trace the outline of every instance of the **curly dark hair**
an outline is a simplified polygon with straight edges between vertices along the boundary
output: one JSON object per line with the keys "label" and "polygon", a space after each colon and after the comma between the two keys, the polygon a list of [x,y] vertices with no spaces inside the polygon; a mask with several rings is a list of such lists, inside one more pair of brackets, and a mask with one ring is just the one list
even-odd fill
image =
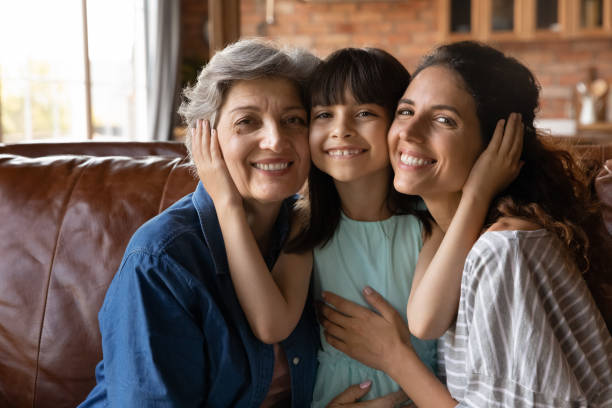
{"label": "curly dark hair", "polygon": [[414,73],[415,78],[425,68],[439,65],[450,69],[460,76],[467,91],[474,99],[484,144],[488,144],[498,120],[507,117],[513,112],[521,113],[525,128],[523,149],[521,159],[524,163],[519,175],[510,185],[495,198],[490,208],[486,221],[489,226],[502,216],[519,217],[533,222],[554,233],[567,247],[569,257],[582,273],[587,284],[606,321],[608,328],[612,329],[612,311],[605,309],[606,288],[610,290],[612,283],[612,264],[609,258],[612,251],[612,238],[605,228],[599,201],[594,191],[595,172],[589,170],[568,151],[552,143],[535,130],[534,121],[539,105],[540,86],[531,71],[518,61],[489,46],[471,41],[464,41],[441,46],[425,57]]}

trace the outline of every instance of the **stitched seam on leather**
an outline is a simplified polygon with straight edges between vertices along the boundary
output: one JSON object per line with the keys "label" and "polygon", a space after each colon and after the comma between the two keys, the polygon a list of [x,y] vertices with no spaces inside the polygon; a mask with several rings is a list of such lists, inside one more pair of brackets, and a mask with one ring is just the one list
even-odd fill
{"label": "stitched seam on leather", "polygon": [[163,209],[162,207],[165,200],[170,178],[176,168],[180,162],[180,160],[175,161],[175,162],[173,166],[168,173],[164,184],[157,213],[161,213]]}
{"label": "stitched seam on leather", "polygon": [[[44,297],[42,317],[41,320],[39,334],[36,359],[36,367],[34,380],[33,397],[33,407],[36,407],[37,393],[37,385],[39,373],[40,359],[41,344],[45,321],[48,299],[50,283],[51,282],[55,259],[57,252],[59,242],[59,238],[62,230],[67,209],[76,185],[82,176],[85,168],[84,164],[91,159],[88,159],[86,162],[81,164],[83,167],[80,172],[75,178],[69,189],[62,207],[59,227],[58,227],[51,259],[49,272]],[[74,167],[78,168],[79,164]]]}

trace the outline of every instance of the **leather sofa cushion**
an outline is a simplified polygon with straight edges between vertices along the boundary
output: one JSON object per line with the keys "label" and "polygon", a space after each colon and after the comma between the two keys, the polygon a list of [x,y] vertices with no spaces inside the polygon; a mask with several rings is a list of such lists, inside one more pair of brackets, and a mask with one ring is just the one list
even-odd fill
{"label": "leather sofa cushion", "polygon": [[196,182],[186,161],[179,157],[135,157],[52,156],[33,158],[0,154],[0,259],[0,382],[0,406],[25,406],[48,407],[74,407],[94,386],[94,366],[102,358],[97,315],[109,283],[117,269],[128,241],[138,227],[180,198],[194,190]]}

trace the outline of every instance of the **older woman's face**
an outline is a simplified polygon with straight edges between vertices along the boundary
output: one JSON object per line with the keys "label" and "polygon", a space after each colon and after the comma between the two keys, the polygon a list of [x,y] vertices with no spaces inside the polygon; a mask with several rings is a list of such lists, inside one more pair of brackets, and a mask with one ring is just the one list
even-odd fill
{"label": "older woman's face", "polygon": [[280,201],[297,192],[306,180],[310,165],[307,116],[295,84],[283,78],[264,78],[260,79],[236,81],[227,92],[219,116],[216,129],[218,133],[220,146],[230,174],[238,190],[244,199],[267,203]]}
{"label": "older woman's face", "polygon": [[462,79],[453,70],[440,66],[432,66],[421,71],[411,82],[399,103],[396,115],[388,134],[391,163],[395,172],[394,185],[397,190],[403,193],[420,195],[426,199],[437,194],[455,193],[461,190],[474,163],[483,148],[474,98],[464,89]]}

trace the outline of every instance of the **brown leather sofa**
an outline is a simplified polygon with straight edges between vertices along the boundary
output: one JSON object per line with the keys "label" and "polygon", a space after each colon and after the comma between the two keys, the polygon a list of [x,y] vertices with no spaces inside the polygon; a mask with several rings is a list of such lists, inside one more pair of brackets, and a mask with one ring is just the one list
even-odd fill
{"label": "brown leather sofa", "polygon": [[[75,407],[94,386],[94,367],[101,358],[100,339],[97,316],[107,288],[119,264],[128,241],[134,231],[143,223],[195,188],[196,183],[186,159],[184,145],[168,143],[88,143],[0,145],[0,407]],[[608,160],[607,169],[602,169],[598,186],[600,196],[606,201],[606,224],[612,234],[612,160]],[[605,145],[580,146],[580,154],[585,158],[594,159],[597,167],[612,156],[612,143]]]}
{"label": "brown leather sofa", "polygon": [[96,143],[44,144],[0,145],[0,407],[75,407],[87,394],[94,384],[94,366],[102,358],[97,316],[107,288],[119,264],[128,241],[135,230],[147,220],[162,211],[178,199],[194,190],[196,182],[185,159],[186,149],[181,143]]}

